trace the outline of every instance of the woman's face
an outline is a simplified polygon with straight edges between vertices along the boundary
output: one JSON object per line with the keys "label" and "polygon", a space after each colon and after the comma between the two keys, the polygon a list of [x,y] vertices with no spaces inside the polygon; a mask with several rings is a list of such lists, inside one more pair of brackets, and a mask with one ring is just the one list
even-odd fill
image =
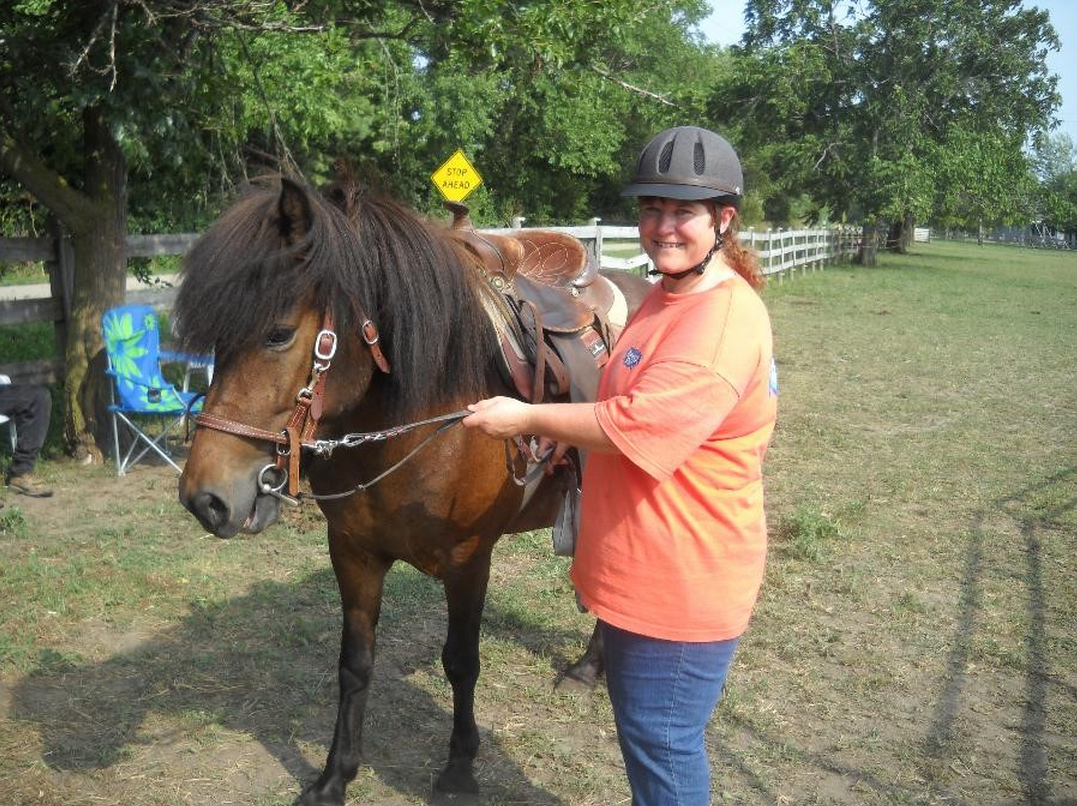
{"label": "woman's face", "polygon": [[701,262],[715,243],[715,229],[716,223],[714,207],[711,203],[663,198],[646,197],[641,199],[639,210],[639,230],[641,245],[658,270],[664,274],[672,274],[688,270]]}

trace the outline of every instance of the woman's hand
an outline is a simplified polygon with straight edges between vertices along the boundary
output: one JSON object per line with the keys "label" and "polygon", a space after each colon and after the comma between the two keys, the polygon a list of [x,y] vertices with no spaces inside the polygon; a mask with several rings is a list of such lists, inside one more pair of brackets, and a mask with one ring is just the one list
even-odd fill
{"label": "woman's hand", "polygon": [[555,464],[560,463],[568,446],[614,454],[620,451],[599,426],[594,403],[563,403],[529,404],[517,399],[499,396],[479,401],[466,407],[471,413],[462,420],[465,427],[477,428],[494,439],[506,439],[521,435],[540,435],[546,444],[557,443],[549,461]]}
{"label": "woman's hand", "polygon": [[489,436],[498,439],[507,439],[528,432],[528,416],[532,405],[513,398],[499,396],[479,401],[467,407],[471,414],[462,420],[465,427],[478,428]]}
{"label": "woman's hand", "polygon": [[566,451],[572,447],[570,443],[554,440],[547,437],[540,437],[537,444],[537,449],[535,453],[537,457],[545,457],[545,473],[552,476],[557,466],[566,464],[569,462],[564,458]]}

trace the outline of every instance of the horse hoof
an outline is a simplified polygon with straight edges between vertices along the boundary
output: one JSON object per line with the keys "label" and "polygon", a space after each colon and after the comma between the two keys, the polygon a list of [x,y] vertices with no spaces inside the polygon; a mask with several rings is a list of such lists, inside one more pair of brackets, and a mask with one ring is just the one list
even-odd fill
{"label": "horse hoof", "polygon": [[554,685],[554,690],[560,692],[588,692],[594,689],[596,681],[594,677],[586,678],[566,673],[561,676],[556,681]]}
{"label": "horse hoof", "polygon": [[602,668],[600,662],[582,660],[571,665],[564,670],[553,686],[556,691],[585,691],[593,689],[602,673]]}
{"label": "horse hoof", "polygon": [[304,791],[295,802],[293,806],[344,806],[345,802],[344,791],[338,793],[334,790],[319,790],[313,786]]}
{"label": "horse hoof", "polygon": [[469,764],[467,767],[449,765],[439,775],[435,784],[435,792],[450,798],[447,802],[456,803],[468,803],[467,796],[477,796],[481,790]]}

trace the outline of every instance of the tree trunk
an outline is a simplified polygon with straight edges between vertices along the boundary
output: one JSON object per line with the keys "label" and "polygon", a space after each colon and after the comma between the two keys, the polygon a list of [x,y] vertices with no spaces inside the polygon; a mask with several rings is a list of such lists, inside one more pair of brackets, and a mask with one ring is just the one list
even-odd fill
{"label": "tree trunk", "polygon": [[915,217],[910,213],[905,213],[902,217],[891,222],[886,245],[887,250],[897,253],[907,254],[914,240],[915,228]]}
{"label": "tree trunk", "polygon": [[911,213],[906,213],[904,221],[903,236],[901,252],[905,255],[913,245],[915,237],[915,216]]}
{"label": "tree trunk", "polygon": [[983,247],[984,243],[984,227],[983,220],[981,217],[978,221],[978,231],[977,242],[980,247]]}
{"label": "tree trunk", "polygon": [[904,234],[904,219],[896,219],[891,222],[888,231],[885,247],[889,252],[899,253],[903,252]]}
{"label": "tree trunk", "polygon": [[108,380],[104,373],[103,342],[100,323],[102,312],[125,301],[127,213],[127,169],[123,155],[99,109],[88,109],[84,114],[85,193],[93,201],[94,219],[74,228],[74,250],[76,258],[71,318],[67,325],[67,341],[65,345],[65,411],[64,434],[70,448],[79,458],[93,451],[95,441],[100,447],[108,444],[108,420],[103,414],[107,400]]}
{"label": "tree trunk", "polygon": [[108,380],[104,373],[100,314],[125,300],[127,212],[127,164],[101,109],[92,106],[83,112],[83,138],[84,188],[80,190],[44,162],[31,143],[22,141],[10,115],[0,115],[0,168],[26,188],[54,215],[73,239],[75,259],[70,321],[66,322],[66,344],[60,345],[64,359],[64,434],[68,449],[80,457],[98,451],[95,442],[107,445],[108,420],[103,415],[107,399]]}
{"label": "tree trunk", "polygon": [[858,256],[856,262],[865,267],[873,267],[877,266],[878,230],[877,222],[870,222],[863,225],[860,251]]}

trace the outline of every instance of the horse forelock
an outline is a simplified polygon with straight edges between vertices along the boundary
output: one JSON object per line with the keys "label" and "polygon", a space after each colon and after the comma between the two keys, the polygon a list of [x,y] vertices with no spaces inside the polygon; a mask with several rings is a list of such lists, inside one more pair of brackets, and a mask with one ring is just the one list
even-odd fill
{"label": "horse forelock", "polygon": [[391,364],[386,400],[397,417],[452,401],[483,394],[494,346],[492,331],[477,295],[488,293],[477,272],[467,265],[440,230],[400,204],[384,198],[349,193],[343,210],[312,190],[304,189],[310,212],[308,234],[292,245],[281,235],[278,207],[279,189],[265,186],[251,189],[220,217],[189,252],[174,312],[180,339],[188,351],[215,352],[222,370],[234,358],[260,345],[266,333],[298,305],[332,313],[341,339],[357,338],[364,319],[369,317],[379,329],[382,348]]}

